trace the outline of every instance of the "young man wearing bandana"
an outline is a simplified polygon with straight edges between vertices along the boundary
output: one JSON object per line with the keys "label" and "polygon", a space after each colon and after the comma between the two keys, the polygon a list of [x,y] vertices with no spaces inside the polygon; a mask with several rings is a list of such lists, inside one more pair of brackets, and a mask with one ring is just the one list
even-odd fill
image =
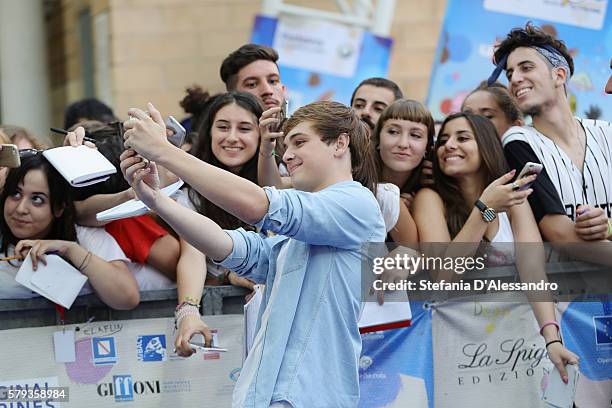
{"label": "young man wearing bandana", "polygon": [[556,242],[576,242],[609,240],[612,234],[612,126],[607,122],[573,117],[567,95],[567,85],[574,70],[573,61],[564,43],[547,34],[539,28],[528,23],[525,28],[514,28],[495,50],[494,59],[497,66],[489,81],[495,81],[502,70],[506,71],[510,92],[521,110],[532,117],[532,126],[511,127],[503,136],[504,151],[511,167],[520,171],[527,162],[543,163],[544,169],[536,181],[529,200],[544,240]]}

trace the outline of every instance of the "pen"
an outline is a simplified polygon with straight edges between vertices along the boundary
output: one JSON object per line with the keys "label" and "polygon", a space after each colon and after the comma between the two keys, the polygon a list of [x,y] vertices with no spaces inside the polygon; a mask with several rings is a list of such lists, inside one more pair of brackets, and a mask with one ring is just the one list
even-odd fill
{"label": "pen", "polygon": [[0,261],[7,261],[21,259],[21,257],[19,256],[8,256],[10,257],[6,257],[0,258]]}
{"label": "pen", "polygon": [[[63,129],[51,127],[50,130],[53,132],[64,135],[67,135],[69,132]],[[87,136],[86,136],[82,139],[85,141],[87,141],[95,144],[96,142],[96,140]],[[86,135],[88,134],[86,131]]]}

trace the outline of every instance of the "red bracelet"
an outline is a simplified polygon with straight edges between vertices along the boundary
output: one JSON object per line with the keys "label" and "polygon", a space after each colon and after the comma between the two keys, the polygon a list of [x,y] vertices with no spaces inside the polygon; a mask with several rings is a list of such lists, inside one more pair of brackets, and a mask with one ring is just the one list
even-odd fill
{"label": "red bracelet", "polygon": [[558,323],[556,321],[552,320],[548,320],[543,323],[540,329],[540,335],[543,335],[543,332],[544,328],[550,325],[552,325],[556,326],[558,332],[560,331],[560,327]]}

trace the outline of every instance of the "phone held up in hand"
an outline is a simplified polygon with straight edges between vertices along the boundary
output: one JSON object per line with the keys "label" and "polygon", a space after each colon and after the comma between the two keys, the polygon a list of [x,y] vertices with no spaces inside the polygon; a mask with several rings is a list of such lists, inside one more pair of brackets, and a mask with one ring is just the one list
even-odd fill
{"label": "phone held up in hand", "polygon": [[186,130],[173,116],[169,116],[165,123],[166,125],[168,141],[175,146],[180,148],[184,142],[186,135]]}
{"label": "phone held up in hand", "polygon": [[[539,163],[527,162],[522,169],[517,177],[517,181],[525,177],[530,176],[534,174],[539,175],[543,169],[543,165]],[[523,191],[531,187],[535,181],[534,179],[533,181],[523,185],[519,189],[519,191]]]}

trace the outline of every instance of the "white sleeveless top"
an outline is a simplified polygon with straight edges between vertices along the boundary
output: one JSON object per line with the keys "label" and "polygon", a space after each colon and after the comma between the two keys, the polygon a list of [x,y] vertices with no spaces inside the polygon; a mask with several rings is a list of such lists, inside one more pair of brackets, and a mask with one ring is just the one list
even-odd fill
{"label": "white sleeveless top", "polygon": [[491,242],[493,243],[497,242],[502,243],[514,243],[514,238],[511,226],[511,224],[506,212],[498,213],[499,227],[497,233]]}
{"label": "white sleeveless top", "polygon": [[514,240],[511,224],[506,212],[502,212],[497,214],[499,222],[499,228],[495,236],[491,241],[490,247],[487,253],[487,266],[497,266],[513,264],[515,259]]}

